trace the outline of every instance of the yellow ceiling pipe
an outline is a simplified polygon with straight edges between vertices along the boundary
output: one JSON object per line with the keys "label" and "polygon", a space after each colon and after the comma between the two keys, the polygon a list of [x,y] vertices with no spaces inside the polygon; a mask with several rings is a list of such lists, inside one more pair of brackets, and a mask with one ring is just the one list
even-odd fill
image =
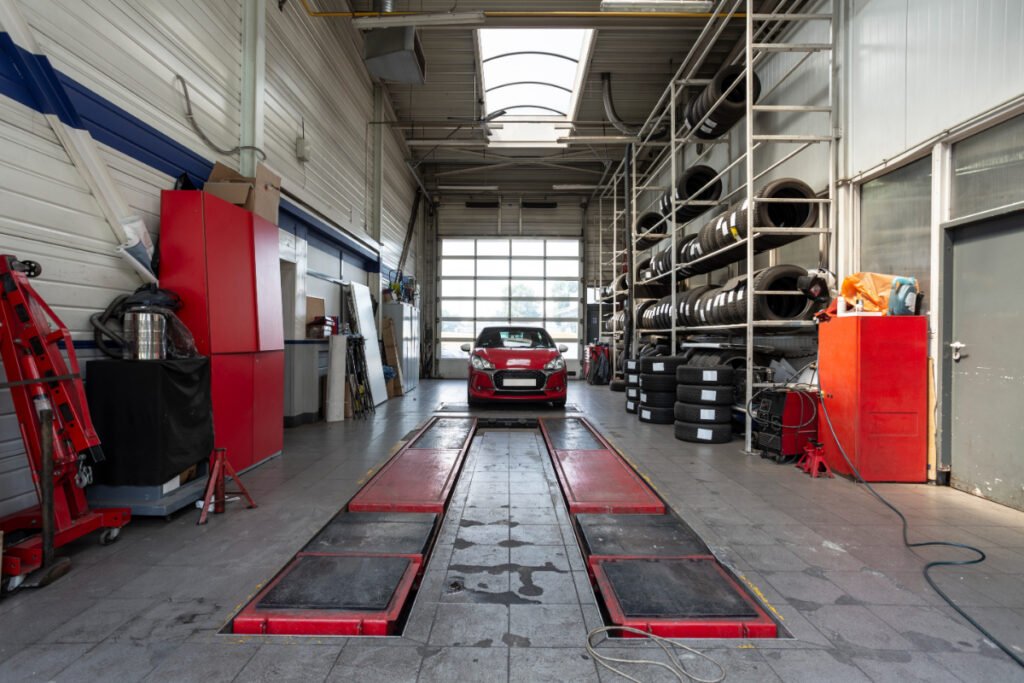
{"label": "yellow ceiling pipe", "polygon": [[[730,15],[724,13],[692,12],[612,12],[590,11],[483,11],[484,17],[490,18],[535,19],[539,18],[562,19],[644,19],[649,21],[653,19],[704,19],[730,17],[734,19],[745,19],[745,13],[737,13]],[[388,16],[414,16],[439,14],[430,12],[396,11],[386,13],[369,11],[324,11],[314,10],[307,0],[301,0],[302,5],[308,15],[312,17],[358,18]]]}

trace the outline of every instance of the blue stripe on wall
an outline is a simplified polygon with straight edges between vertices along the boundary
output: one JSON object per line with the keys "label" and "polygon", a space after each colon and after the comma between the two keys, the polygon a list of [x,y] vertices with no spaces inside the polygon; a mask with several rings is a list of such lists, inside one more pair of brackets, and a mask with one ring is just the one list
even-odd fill
{"label": "blue stripe on wall", "polygon": [[[70,77],[54,69],[46,57],[33,54],[16,45],[7,33],[0,31],[0,93],[40,113],[55,115],[68,126],[86,130],[98,141],[173,178],[187,172],[200,187],[213,166],[212,162],[161,132]],[[279,226],[303,238],[311,233],[338,247],[343,259],[371,273],[380,272],[380,262],[377,254],[329,223],[311,214],[290,201],[281,199]]]}
{"label": "blue stripe on wall", "polygon": [[7,65],[0,67],[0,73],[6,73],[9,77],[3,80],[21,81],[21,86],[12,97],[44,114],[57,116],[64,124],[77,129],[83,129],[83,125],[59,80],[56,72],[46,57],[32,54],[15,44],[8,33],[0,31],[0,53]]}

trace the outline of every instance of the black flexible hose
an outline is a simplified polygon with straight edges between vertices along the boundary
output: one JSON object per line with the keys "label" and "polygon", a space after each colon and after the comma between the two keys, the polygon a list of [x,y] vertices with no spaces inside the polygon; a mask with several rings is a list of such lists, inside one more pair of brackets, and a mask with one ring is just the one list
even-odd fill
{"label": "black flexible hose", "polygon": [[929,574],[931,569],[942,566],[965,566],[978,564],[986,560],[986,554],[979,548],[965,544],[949,541],[936,541],[910,542],[908,536],[908,522],[903,513],[879,493],[865,480],[849,458],[836,433],[826,405],[824,392],[822,392],[821,405],[823,415],[842,457],[859,483],[863,484],[870,493],[899,517],[902,527],[902,542],[908,549],[935,546],[958,548],[976,553],[978,558],[958,561],[948,560],[929,561],[922,570],[923,576],[934,591],[953,609],[978,631],[1020,666],[1024,668],[1024,659],[1009,648],[976,621],[938,586]]}

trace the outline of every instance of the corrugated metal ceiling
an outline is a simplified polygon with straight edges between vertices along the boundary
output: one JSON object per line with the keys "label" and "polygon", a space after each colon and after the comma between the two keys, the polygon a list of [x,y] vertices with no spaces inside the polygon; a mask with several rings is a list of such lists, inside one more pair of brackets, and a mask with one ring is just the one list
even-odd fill
{"label": "corrugated metal ceiling", "polygon": [[[486,27],[590,27],[597,31],[576,117],[576,135],[620,135],[606,119],[602,99],[601,72],[612,73],[615,105],[623,120],[639,123],[645,120],[705,25],[707,18],[666,18],[645,13],[630,18],[488,17]],[[387,83],[397,122],[408,139],[434,139],[483,140],[482,132],[472,123],[457,129],[452,117],[473,121],[481,113],[475,31],[479,26],[422,28],[419,32],[426,61],[427,83],[421,86]],[[467,149],[428,146],[411,146],[411,158],[430,189],[439,184],[498,184],[503,192],[551,190],[552,182],[594,184],[607,161],[617,162],[623,154],[623,145],[608,145],[589,148],[510,150]],[[543,12],[598,12],[600,0],[457,0],[454,11]],[[700,76],[711,76],[742,33],[742,21],[728,27],[707,60]],[[393,11],[446,12],[453,10],[453,0],[395,0]],[[517,156],[544,157],[580,169],[553,169],[534,166],[485,166]],[[367,11],[374,8],[371,1],[316,0],[316,9],[328,11]]]}

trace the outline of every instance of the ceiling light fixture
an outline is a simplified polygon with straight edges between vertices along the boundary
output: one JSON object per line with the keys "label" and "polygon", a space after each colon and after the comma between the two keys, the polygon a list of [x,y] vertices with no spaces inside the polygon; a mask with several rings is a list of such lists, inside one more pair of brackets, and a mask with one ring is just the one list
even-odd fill
{"label": "ceiling light fixture", "polygon": [[496,185],[438,185],[436,189],[443,191],[466,192],[479,192],[498,191],[499,187]]}
{"label": "ceiling light fixture", "polygon": [[417,27],[469,25],[477,25],[485,23],[485,15],[483,11],[477,12],[439,13],[400,14],[360,17],[352,20],[353,26],[359,29],[368,29],[398,27]]}
{"label": "ceiling light fixture", "polygon": [[580,184],[553,184],[552,189],[556,191],[562,191],[593,190],[598,189],[603,186],[596,185]]}
{"label": "ceiling light fixture", "polygon": [[600,6],[602,12],[684,12],[705,13],[710,11],[714,3],[706,0],[602,0]]}
{"label": "ceiling light fixture", "polygon": [[623,136],[577,136],[561,137],[557,139],[557,143],[562,144],[624,144],[638,141],[637,137],[621,135]]}
{"label": "ceiling light fixture", "polygon": [[486,147],[489,143],[485,140],[469,140],[461,139],[430,138],[426,139],[410,139],[406,140],[406,145],[413,147]]}

